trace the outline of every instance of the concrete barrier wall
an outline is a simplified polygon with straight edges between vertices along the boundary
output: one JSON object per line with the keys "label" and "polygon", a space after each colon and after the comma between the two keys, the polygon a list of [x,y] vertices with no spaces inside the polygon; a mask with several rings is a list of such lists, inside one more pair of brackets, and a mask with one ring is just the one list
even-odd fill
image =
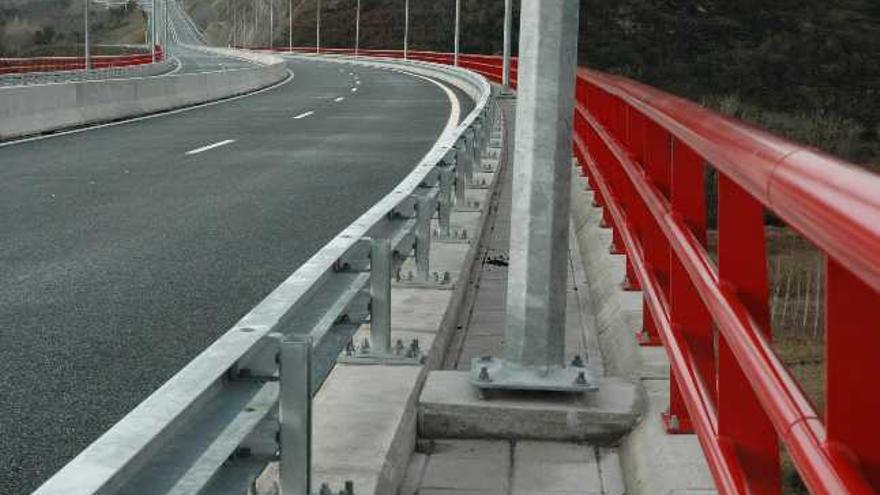
{"label": "concrete barrier wall", "polygon": [[145,77],[111,80],[74,82],[16,87],[0,88],[0,141],[91,124],[113,121],[221,99],[257,90],[281,81],[287,76],[286,64],[282,58],[270,55],[204,47],[199,49],[219,56],[245,59],[256,64],[251,68],[174,75],[159,77]]}

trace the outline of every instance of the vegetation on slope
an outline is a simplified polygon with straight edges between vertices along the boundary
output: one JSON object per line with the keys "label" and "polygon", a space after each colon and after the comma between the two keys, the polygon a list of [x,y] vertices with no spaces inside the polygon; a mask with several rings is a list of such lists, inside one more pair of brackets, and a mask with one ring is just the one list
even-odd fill
{"label": "vegetation on slope", "polygon": [[[83,8],[82,0],[3,0],[0,4],[0,57],[60,56],[81,54],[84,37]],[[93,3],[90,13],[90,30],[95,53],[113,53],[113,49],[101,45],[139,44],[144,42],[145,17],[133,0],[127,5],[109,9]]]}

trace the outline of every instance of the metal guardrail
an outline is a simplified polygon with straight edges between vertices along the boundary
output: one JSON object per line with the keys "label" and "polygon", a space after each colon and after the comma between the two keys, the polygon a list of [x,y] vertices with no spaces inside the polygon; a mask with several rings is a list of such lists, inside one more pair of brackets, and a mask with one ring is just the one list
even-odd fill
{"label": "metal guardrail", "polygon": [[410,70],[433,71],[481,96],[474,109],[456,129],[442,136],[429,153],[396,188],[318,252],[218,340],[34,492],[38,495],[245,493],[269,461],[280,460],[282,486],[286,493],[305,493],[309,474],[311,400],[361,325],[369,321],[374,358],[400,359],[390,340],[390,286],[393,275],[406,258],[414,256],[420,277],[427,280],[432,218],[437,214],[442,232],[449,233],[451,206],[463,198],[465,184],[470,183],[499,114],[487,80],[470,72],[424,63],[411,63]]}
{"label": "metal guardrail", "polygon": [[157,47],[157,62],[153,63],[151,54],[145,54],[114,56],[92,56],[92,67],[86,71],[84,59],[80,57],[48,57],[25,59],[0,59],[0,86],[15,86],[96,80],[156,75],[173,69],[177,62],[166,57],[161,47]]}
{"label": "metal guardrail", "polygon": [[0,75],[0,87],[35,85],[68,82],[90,81],[152,76],[161,75],[173,70],[178,66],[179,62],[173,59],[168,59],[161,62],[123,67],[114,67],[102,69],[95,69],[87,71],[81,70],[46,72],[18,73]]}

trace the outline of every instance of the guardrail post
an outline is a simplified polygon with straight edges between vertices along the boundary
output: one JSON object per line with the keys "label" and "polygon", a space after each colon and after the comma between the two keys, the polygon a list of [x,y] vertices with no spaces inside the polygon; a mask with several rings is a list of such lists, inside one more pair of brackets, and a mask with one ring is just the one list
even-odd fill
{"label": "guardrail post", "polygon": [[474,181],[473,181],[475,162],[475,154],[476,142],[475,129],[472,127],[465,132],[465,138],[464,155],[465,155],[463,171],[465,175],[465,186],[472,185]]}
{"label": "guardrail post", "polygon": [[420,196],[417,201],[416,207],[417,211],[417,223],[415,231],[416,245],[415,253],[417,273],[418,277],[422,280],[427,280],[429,276],[429,266],[431,235],[431,222],[434,212],[431,208],[433,201],[429,197]]}
{"label": "guardrail post", "polygon": [[466,149],[467,145],[467,140],[463,135],[455,145],[456,152],[455,155],[455,184],[456,204],[460,207],[465,207],[466,203],[467,167]]}
{"label": "guardrail post", "polygon": [[455,179],[454,164],[454,155],[445,159],[445,163],[440,172],[440,191],[438,200],[439,206],[439,227],[441,236],[448,238],[451,234],[451,213],[453,200],[452,191]]}
{"label": "guardrail post", "polygon": [[281,495],[311,495],[311,436],[312,430],[311,411],[312,405],[311,380],[311,359],[312,341],[309,337],[293,336],[288,339],[282,340],[280,346],[280,382],[279,403],[280,425],[280,475]]}
{"label": "guardrail post", "polygon": [[373,352],[382,355],[388,355],[391,351],[391,278],[392,252],[390,240],[386,239],[373,239],[371,243],[370,255],[371,285],[370,293],[371,297],[370,310],[370,341]]}
{"label": "guardrail post", "polygon": [[[767,272],[764,209],[760,203],[730,179],[721,174],[718,185],[718,271],[720,283],[742,300],[751,318],[768,341],[772,338],[769,302],[770,293]],[[722,337],[718,344],[718,435],[728,439],[745,474],[746,492],[760,494],[778,494],[781,490],[779,444],[778,436],[727,341]]]}
{"label": "guardrail post", "polygon": [[[473,165],[471,169],[472,171],[478,171],[482,169],[482,152],[484,148],[484,131],[485,123],[484,116],[481,115],[473,124],[473,138],[474,136],[472,153]],[[473,182],[473,176],[472,178],[472,184]]]}
{"label": "guardrail post", "polygon": [[598,381],[591,371],[577,365],[567,367],[565,361],[565,333],[569,246],[571,159],[579,3],[575,0],[548,1],[524,0],[522,4],[521,81],[517,112],[510,242],[510,260],[507,299],[507,312],[503,359],[479,358],[472,361],[471,382],[480,389],[504,389],[579,392],[596,389]]}

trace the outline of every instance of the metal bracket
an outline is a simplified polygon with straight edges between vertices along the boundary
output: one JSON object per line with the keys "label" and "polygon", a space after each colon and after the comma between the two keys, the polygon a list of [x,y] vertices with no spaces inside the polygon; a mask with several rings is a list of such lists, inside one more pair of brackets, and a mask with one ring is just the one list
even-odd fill
{"label": "metal bracket", "polygon": [[336,362],[357,365],[385,365],[418,366],[424,364],[426,357],[421,348],[418,339],[413,339],[407,347],[401,339],[397,339],[396,343],[387,354],[380,352],[370,345],[370,339],[365,336],[360,345],[356,345],[351,341],[340,355]]}
{"label": "metal bracket", "polygon": [[[345,481],[344,488],[338,492],[338,495],[354,495],[354,482],[349,480]],[[316,492],[313,493],[316,495],[336,495],[330,487],[329,483],[322,483],[320,489]]]}
{"label": "metal bracket", "polygon": [[453,283],[451,273],[447,271],[441,273],[436,271],[432,272],[432,276],[426,279],[416,278],[410,270],[405,277],[398,272],[396,279],[392,283],[393,287],[406,288],[418,288],[444,290],[451,290],[455,288],[455,284]]}
{"label": "metal bracket", "polygon": [[469,377],[472,384],[480,390],[516,390],[549,391],[571,393],[580,393],[598,390],[599,386],[599,379],[594,371],[583,366],[545,366],[535,367],[515,365],[496,358],[487,357],[473,359]]}
{"label": "metal bracket", "polygon": [[470,244],[471,242],[467,229],[456,229],[450,229],[450,235],[444,235],[442,230],[434,229],[432,233],[434,242],[438,242],[452,244]]}

